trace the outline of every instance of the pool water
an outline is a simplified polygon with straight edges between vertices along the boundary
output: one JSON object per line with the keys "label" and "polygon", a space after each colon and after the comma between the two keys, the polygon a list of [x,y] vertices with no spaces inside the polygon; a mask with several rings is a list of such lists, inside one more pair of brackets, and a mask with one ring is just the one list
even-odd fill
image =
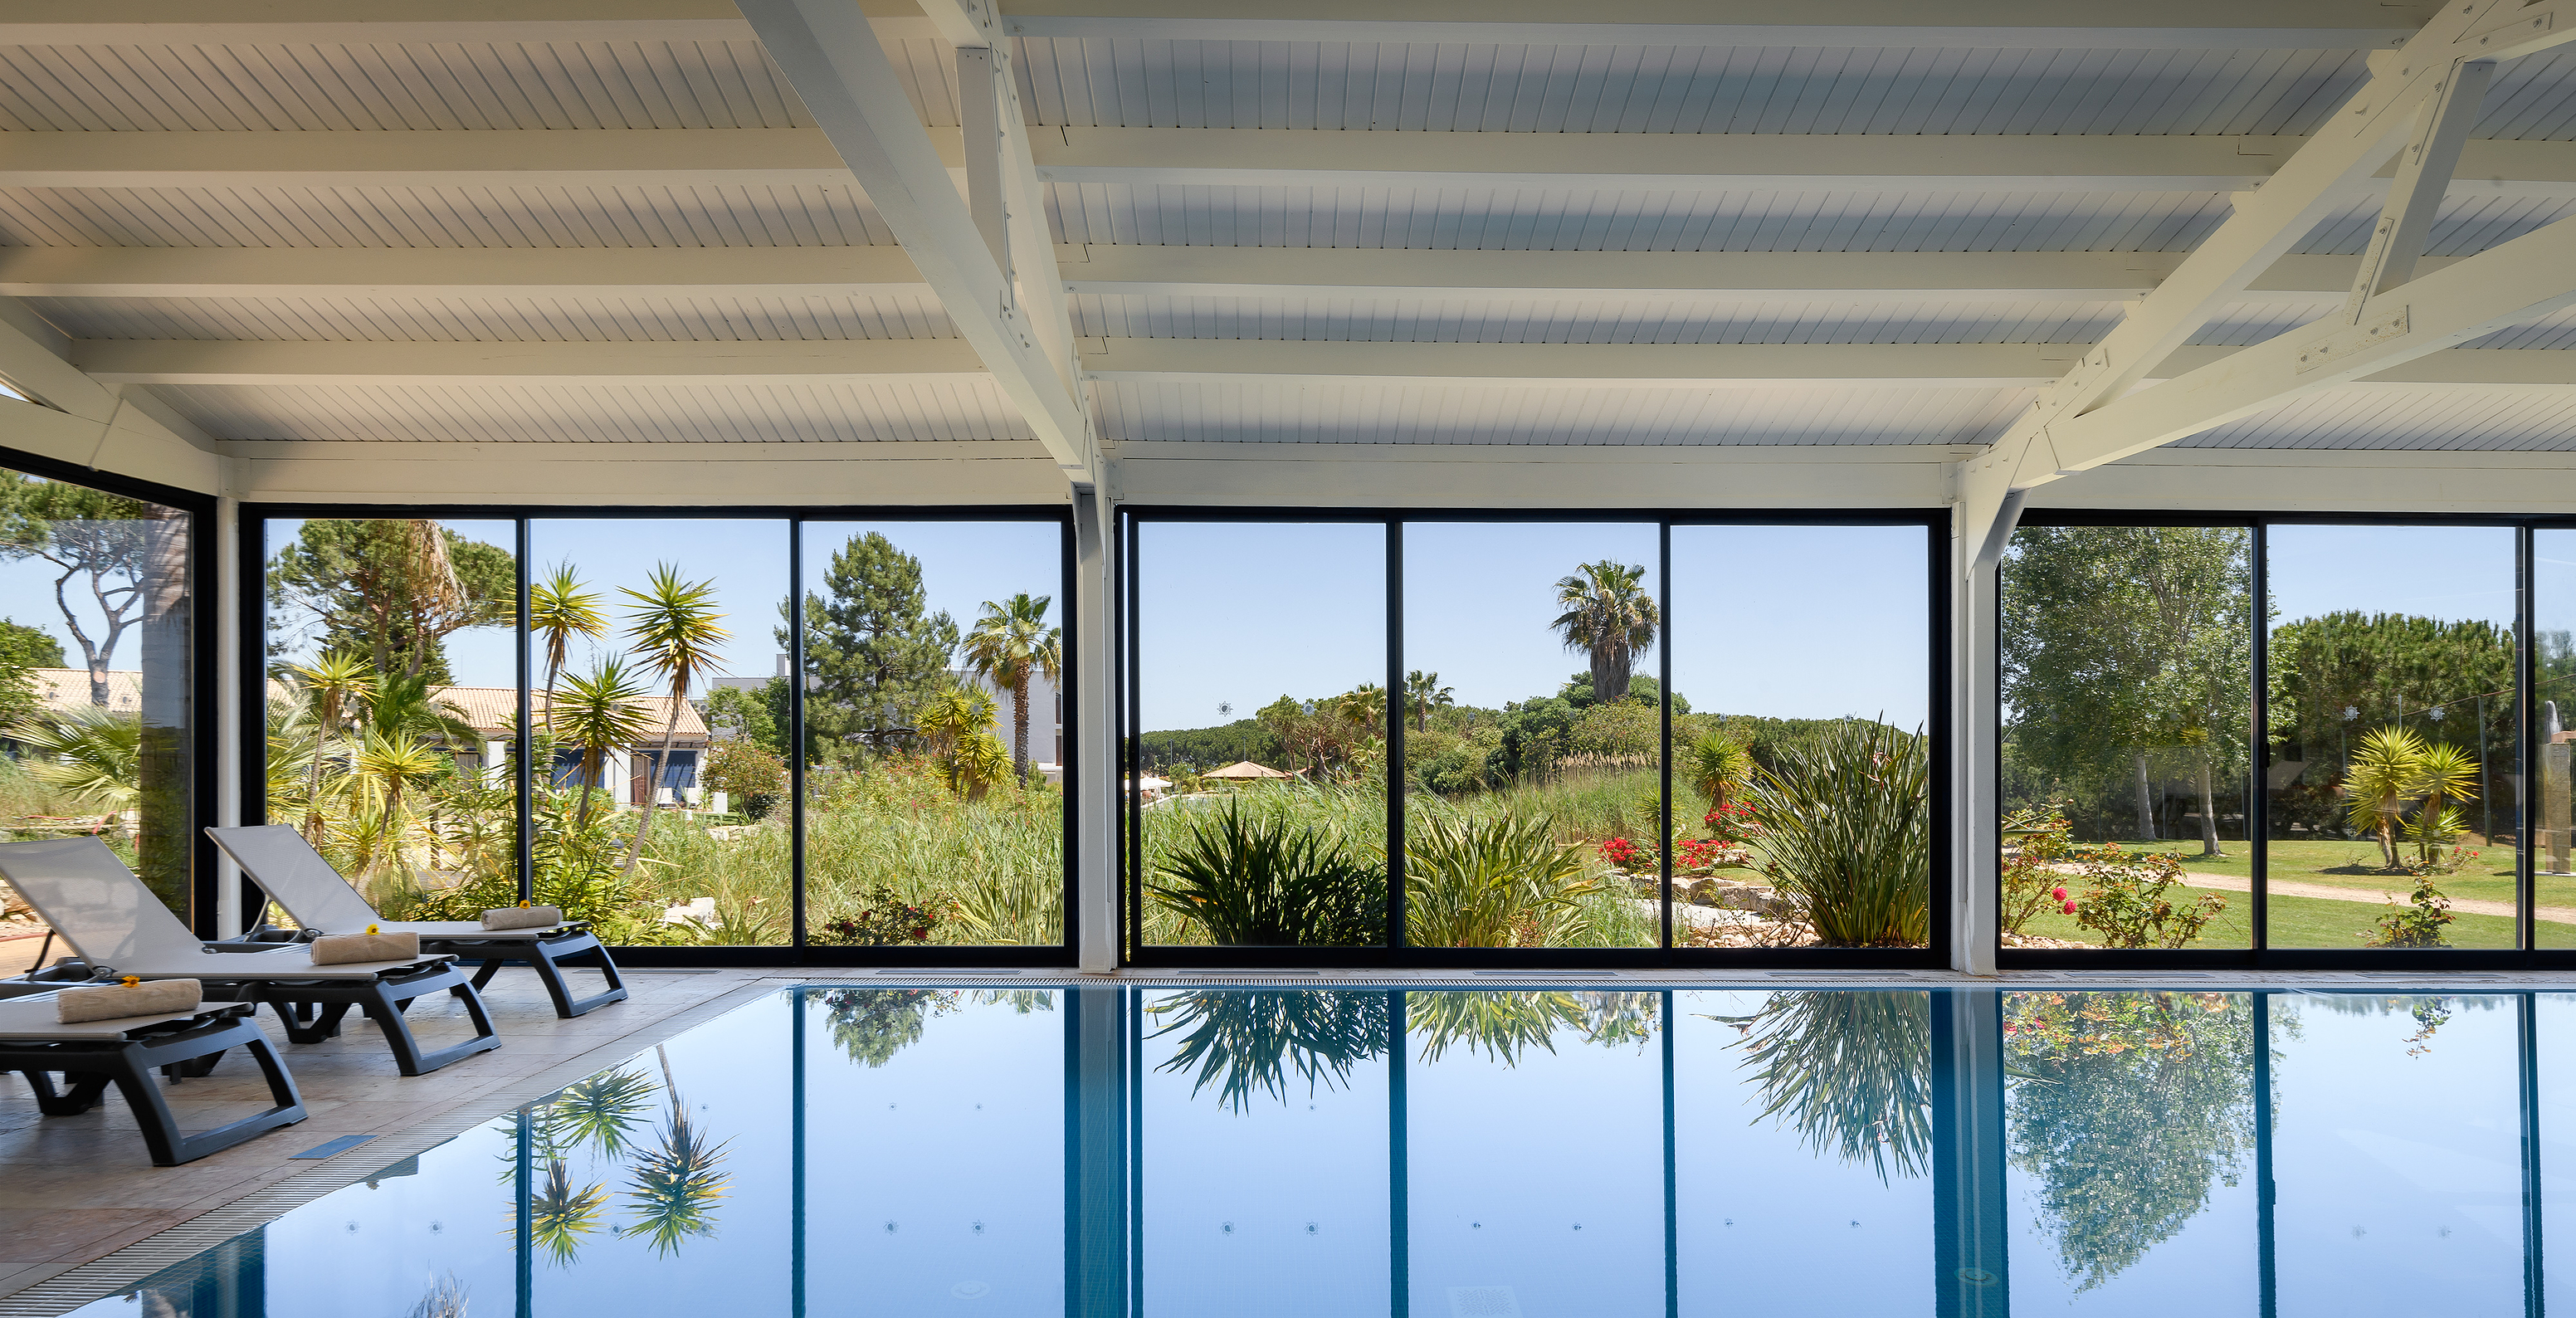
{"label": "pool water", "polygon": [[2576,1300],[2541,1264],[2576,1257],[2576,995],[2184,992],[1407,990],[841,986],[792,989],[753,1003],[87,1308],[82,1315],[381,1318],[523,1315],[1405,1315],[1415,1317],[1693,1314],[2531,1314]]}

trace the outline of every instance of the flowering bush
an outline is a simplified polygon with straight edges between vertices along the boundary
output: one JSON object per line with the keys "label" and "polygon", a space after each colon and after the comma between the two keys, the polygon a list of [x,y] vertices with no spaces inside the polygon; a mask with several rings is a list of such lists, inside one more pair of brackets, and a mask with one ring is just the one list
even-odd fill
{"label": "flowering bush", "polygon": [[1751,801],[1737,801],[1712,809],[1704,815],[1703,822],[1716,840],[1739,846],[1758,840],[1763,830]]}
{"label": "flowering bush", "polygon": [[2116,948],[2179,948],[2190,942],[2226,905],[2224,896],[2204,892],[2184,906],[2166,896],[2180,882],[2185,873],[2178,857],[2170,854],[2129,854],[2115,844],[2076,848],[2071,859],[2087,882],[2077,922],[2104,935],[2104,946]]}
{"label": "flowering bush", "polygon": [[863,898],[870,904],[855,915],[831,920],[808,932],[810,941],[821,946],[887,946],[926,942],[941,916],[934,908],[906,903],[887,885],[875,885],[866,890]]}
{"label": "flowering bush", "polygon": [[1999,911],[2002,933],[2020,936],[2026,923],[2048,907],[2059,906],[2065,913],[2074,914],[2075,906],[2069,902],[2057,867],[2067,861],[2073,849],[2069,839],[2072,824],[2052,810],[2015,812],[2002,823],[2006,832],[2020,834],[2019,847],[2002,860]]}
{"label": "flowering bush", "polygon": [[2406,907],[2391,902],[2375,923],[2375,932],[2363,935],[2366,946],[2388,948],[2434,948],[2448,946],[2444,927],[2456,918],[2450,910],[2450,899],[2433,887],[2429,873],[2418,871],[2416,886]]}
{"label": "flowering bush", "polygon": [[1676,871],[1703,875],[1718,868],[1750,866],[1751,854],[1739,844],[1723,840],[1682,841],[1677,848]]}
{"label": "flowering bush", "polygon": [[1625,837],[1609,839],[1600,845],[1604,858],[1615,868],[1632,873],[1658,869],[1660,864],[1658,855],[1650,848],[1640,846]]}

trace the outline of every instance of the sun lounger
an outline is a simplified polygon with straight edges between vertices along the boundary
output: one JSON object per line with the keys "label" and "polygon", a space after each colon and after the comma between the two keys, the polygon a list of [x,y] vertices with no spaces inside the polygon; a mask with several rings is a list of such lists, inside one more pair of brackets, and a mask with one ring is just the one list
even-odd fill
{"label": "sun lounger", "polygon": [[[302,943],[226,953],[209,951],[97,837],[0,843],[0,874],[73,948],[94,974],[199,979],[212,999],[269,1004],[280,1013],[292,1042],[310,1045],[334,1036],[351,1006],[379,1025],[403,1076],[421,1075],[501,1044],[479,995],[451,956],[426,954],[406,960],[313,966]],[[461,1000],[477,1032],[473,1038],[437,1051],[423,1051],[402,1014],[411,1001],[443,989]],[[294,1008],[320,1008],[311,1019]]]}
{"label": "sun lounger", "polygon": [[[34,1087],[41,1111],[48,1117],[77,1115],[97,1106],[111,1084],[123,1094],[140,1128],[154,1165],[174,1167],[306,1118],[295,1084],[255,1019],[255,1004],[216,1003],[188,1011],[66,1024],[56,1020],[56,992],[0,1000],[0,1072],[22,1071]],[[183,1134],[152,1072],[202,1074],[223,1051],[236,1047],[245,1048],[261,1067],[275,1106],[192,1136]],[[51,1073],[64,1075],[64,1089],[56,1090]]]}
{"label": "sun lounger", "polygon": [[[616,966],[605,948],[583,923],[575,921],[545,928],[491,931],[474,921],[413,922],[387,921],[293,828],[283,825],[206,829],[207,834],[303,929],[334,933],[356,932],[374,924],[387,933],[417,933],[423,951],[449,954],[480,965],[472,984],[481,990],[505,964],[529,964],[544,985],[559,1017],[570,1018],[629,996]],[[583,959],[594,960],[606,983],[605,992],[575,1000],[560,967]]]}

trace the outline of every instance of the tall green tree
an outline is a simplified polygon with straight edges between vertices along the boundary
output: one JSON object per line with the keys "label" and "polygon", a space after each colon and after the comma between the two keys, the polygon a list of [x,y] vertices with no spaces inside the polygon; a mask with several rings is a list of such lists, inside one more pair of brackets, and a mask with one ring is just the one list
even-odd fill
{"label": "tall green tree", "polygon": [[[2268,717],[2274,740],[2294,747],[2303,761],[2340,760],[2373,727],[2403,726],[2427,738],[2478,750],[2482,711],[2489,759],[2517,745],[2512,629],[2481,620],[2447,622],[2424,616],[2344,611],[2291,622],[2274,629],[2267,654],[2278,678]],[[2545,634],[2540,651],[2545,673],[2551,649]],[[2562,719],[2576,724],[2576,712],[2561,708]]]}
{"label": "tall green tree", "polygon": [[1645,567],[1605,560],[1579,565],[1575,573],[1557,582],[1557,602],[1564,611],[1550,625],[1561,634],[1568,649],[1588,655],[1594,693],[1601,703],[1617,702],[1626,698],[1634,660],[1652,648],[1660,622],[1658,604],[1644,585]]}
{"label": "tall green tree", "polygon": [[[296,540],[278,551],[268,570],[269,604],[287,618],[301,614],[320,649],[365,655],[385,678],[427,675],[435,686],[454,682],[442,647],[445,637],[468,628],[510,625],[515,609],[516,581],[511,550],[466,539],[435,522],[421,519],[315,519],[304,522]],[[298,643],[290,632],[272,643],[271,655],[281,655]]]}
{"label": "tall green tree", "polygon": [[1438,673],[1413,670],[1407,674],[1405,682],[1405,699],[1414,719],[1417,733],[1426,731],[1430,714],[1435,710],[1453,707],[1455,703],[1454,688],[1440,684]]}
{"label": "tall green tree", "polygon": [[530,582],[529,621],[532,638],[539,644],[545,660],[545,675],[542,688],[547,731],[551,737],[552,700],[575,637],[597,640],[606,637],[608,624],[599,607],[600,595],[582,583],[569,561],[555,566],[545,577]]}
{"label": "tall green tree", "polygon": [[[820,593],[809,592],[805,602],[808,752],[848,753],[850,735],[862,730],[912,725],[924,702],[950,684],[946,671],[960,643],[959,629],[948,613],[928,611],[920,562],[878,532],[855,535],[833,556]],[[783,625],[776,634],[781,650],[787,649],[792,639]]]}
{"label": "tall green tree", "polygon": [[1062,663],[1061,629],[1045,624],[1051,597],[1022,592],[999,603],[986,601],[975,625],[964,639],[964,652],[971,667],[1013,698],[1012,760],[1014,772],[1024,780],[1028,773],[1029,688],[1032,675],[1041,675],[1051,684],[1060,683]]}
{"label": "tall green tree", "polygon": [[41,668],[62,668],[67,665],[60,642],[43,630],[0,618],[0,726],[14,725],[41,713],[49,706],[36,689],[32,671]]}
{"label": "tall green tree", "polygon": [[92,704],[109,704],[108,677],[115,651],[129,630],[142,621],[143,581],[151,528],[159,511],[145,502],[76,485],[0,470],[0,560],[45,562],[53,573],[53,595],[65,629],[81,653],[90,678]]}
{"label": "tall green tree", "polygon": [[2235,527],[2028,527],[2017,534],[2002,567],[2001,657],[2010,736],[2017,758],[2055,779],[2108,778],[2124,763],[2133,771],[2139,834],[2155,838],[2150,756],[2159,750],[2180,753],[2197,787],[2204,854],[2219,855],[2215,782],[2242,773],[2247,760],[2251,711],[2251,575],[2249,533]]}
{"label": "tall green tree", "polygon": [[721,646],[731,635],[722,625],[712,581],[683,581],[675,564],[658,564],[643,590],[620,588],[630,603],[626,636],[637,658],[662,682],[668,705],[660,745],[648,769],[641,818],[628,846],[627,865],[631,868],[643,848],[657,809],[663,766],[668,764],[691,691],[702,681],[722,674]]}

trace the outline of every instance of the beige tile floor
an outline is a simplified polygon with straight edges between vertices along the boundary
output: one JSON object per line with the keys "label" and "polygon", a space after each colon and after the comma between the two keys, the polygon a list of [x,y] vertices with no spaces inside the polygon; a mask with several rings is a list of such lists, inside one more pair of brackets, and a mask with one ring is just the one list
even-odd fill
{"label": "beige tile floor", "polygon": [[[557,1019],[532,973],[506,969],[484,994],[506,1045],[420,1078],[399,1077],[376,1027],[355,1017],[337,1039],[311,1046],[287,1045],[270,1012],[261,1017],[299,1083],[309,1119],[179,1168],[152,1167],[128,1109],[118,1097],[76,1118],[43,1118],[23,1077],[0,1074],[0,1296],[6,1296],[318,1165],[289,1156],[345,1134],[458,1133],[781,984],[832,977],[749,970],[694,974],[628,973],[631,998],[570,1021]],[[184,1129],[199,1129],[269,1105],[255,1065],[229,1053],[214,1074],[167,1090]],[[420,1000],[409,1014],[425,1044],[464,1036],[468,1027],[454,999]],[[595,973],[576,972],[576,988],[596,983]]]}

